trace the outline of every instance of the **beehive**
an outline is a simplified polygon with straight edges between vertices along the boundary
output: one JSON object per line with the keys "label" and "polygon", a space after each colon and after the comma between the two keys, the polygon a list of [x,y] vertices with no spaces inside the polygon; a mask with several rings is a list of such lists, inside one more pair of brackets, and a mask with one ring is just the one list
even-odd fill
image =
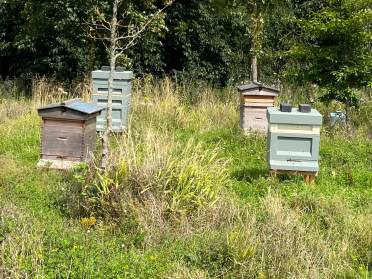
{"label": "beehive", "polygon": [[238,86],[238,90],[240,94],[240,124],[242,129],[247,132],[254,132],[256,131],[266,133],[268,124],[267,125],[267,120],[266,111],[268,107],[274,106],[276,96],[279,91],[275,89],[256,82],[252,82],[251,84]]}
{"label": "beehive", "polygon": [[38,109],[38,112],[42,119],[41,144],[41,156],[38,166],[49,166],[58,169],[68,169],[77,163],[90,160],[91,152],[95,151],[96,135],[96,118],[102,109],[94,105],[83,102],[80,100],[71,100],[62,103],[49,105]]}
{"label": "beehive", "polygon": [[346,114],[344,112],[340,111],[335,111],[337,112],[331,112],[330,115],[330,121],[331,127],[335,127],[335,126],[339,125],[341,126],[346,124]]}
{"label": "beehive", "polygon": [[270,170],[280,170],[304,172],[317,172],[319,169],[319,162],[320,129],[322,122],[322,116],[317,110],[312,109],[307,113],[295,108],[290,112],[282,112],[277,108],[273,107],[267,109],[267,115],[269,124],[268,143],[268,162]]}
{"label": "beehive", "polygon": [[[133,78],[133,72],[129,71],[123,71],[117,68],[114,74],[113,86],[112,103],[113,132],[121,132],[127,128],[130,110],[131,98],[131,81]],[[109,69],[103,66],[101,70],[92,71],[92,85],[93,87],[92,102],[98,106],[98,107],[103,109],[102,114],[97,119],[96,130],[100,132],[105,130],[106,124],[106,114],[108,94],[108,87]]]}

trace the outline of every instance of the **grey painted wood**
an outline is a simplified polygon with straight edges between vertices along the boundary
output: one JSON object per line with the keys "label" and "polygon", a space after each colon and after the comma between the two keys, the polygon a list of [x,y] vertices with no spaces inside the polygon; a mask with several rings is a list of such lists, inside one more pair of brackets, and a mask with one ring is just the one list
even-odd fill
{"label": "grey painted wood", "polygon": [[[308,113],[299,112],[298,109],[292,109],[292,112],[282,112],[277,108],[267,108],[267,115],[269,124],[269,130],[267,144],[267,159],[270,170],[304,171],[313,172],[317,172],[319,168],[320,131],[320,127],[322,122],[322,117],[320,113],[313,109]],[[285,130],[270,129],[273,124],[285,124]]]}
{"label": "grey painted wood", "polygon": [[322,123],[322,115],[315,109],[311,109],[311,112],[307,113],[305,113],[299,112],[297,108],[292,108],[292,112],[281,112],[278,108],[272,107],[268,109],[268,119],[269,123],[284,124],[292,124],[315,125],[321,125]]}
{"label": "grey painted wood", "polygon": [[319,158],[319,151],[320,135],[303,134],[275,133],[269,132],[268,138],[270,145],[269,153],[271,159],[280,160],[308,160],[317,161]]}
{"label": "grey painted wood", "polygon": [[[129,116],[131,109],[131,81],[134,73],[122,71],[120,72],[116,71],[114,75],[113,90],[113,94],[112,98],[113,102],[112,112],[113,132],[121,132],[128,127]],[[106,117],[108,86],[108,81],[109,71],[104,71],[101,70],[92,72],[92,85],[93,89],[92,102],[104,110],[97,118],[96,126],[96,130],[100,132],[104,131],[106,126]]]}
{"label": "grey painted wood", "polygon": [[[134,77],[133,72],[131,71],[115,71],[114,74],[114,80],[132,80]],[[108,79],[109,71],[110,70],[97,70],[92,72],[92,79],[99,79],[106,80]]]}
{"label": "grey painted wood", "polygon": [[312,172],[316,172],[315,173],[319,171],[319,165],[318,161],[293,161],[273,160],[269,160],[269,166],[270,170],[274,170],[293,171]]}

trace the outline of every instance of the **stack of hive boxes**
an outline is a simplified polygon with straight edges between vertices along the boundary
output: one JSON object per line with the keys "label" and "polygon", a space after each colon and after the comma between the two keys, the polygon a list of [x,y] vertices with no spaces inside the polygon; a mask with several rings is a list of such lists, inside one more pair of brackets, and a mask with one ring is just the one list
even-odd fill
{"label": "stack of hive boxes", "polygon": [[268,108],[267,115],[269,124],[268,145],[268,161],[270,170],[279,170],[316,173],[319,169],[318,158],[319,160],[320,129],[322,122],[322,115],[316,110],[307,105],[302,106],[300,105],[299,109],[295,108],[286,109]]}
{"label": "stack of hive boxes", "polygon": [[[128,127],[128,119],[130,111],[131,93],[131,81],[133,78],[133,72],[129,71],[122,71],[118,67],[114,74],[112,101],[113,132],[121,132]],[[98,107],[104,109],[101,114],[97,119],[97,123],[96,130],[100,132],[105,131],[106,121],[106,114],[108,94],[108,89],[109,67],[102,67],[103,69],[92,72],[93,91],[92,100]]]}
{"label": "stack of hive boxes", "polygon": [[256,131],[266,133],[268,124],[267,121],[266,111],[268,107],[274,107],[275,99],[279,91],[276,89],[269,87],[257,82],[252,82],[251,84],[238,86],[238,90],[240,94],[241,105],[240,106],[240,121],[241,127],[247,133]]}

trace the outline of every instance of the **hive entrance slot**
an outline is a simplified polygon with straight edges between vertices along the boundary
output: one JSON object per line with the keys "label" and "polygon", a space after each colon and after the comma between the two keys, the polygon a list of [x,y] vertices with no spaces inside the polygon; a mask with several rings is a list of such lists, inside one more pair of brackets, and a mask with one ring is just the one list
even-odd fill
{"label": "hive entrance slot", "polygon": [[65,137],[58,137],[57,140],[62,141],[67,141],[67,138]]}

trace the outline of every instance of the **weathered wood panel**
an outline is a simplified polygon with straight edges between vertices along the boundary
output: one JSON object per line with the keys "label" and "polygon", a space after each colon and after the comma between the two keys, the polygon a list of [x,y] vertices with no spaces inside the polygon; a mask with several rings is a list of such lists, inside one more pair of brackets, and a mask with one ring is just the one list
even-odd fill
{"label": "weathered wood panel", "polygon": [[90,160],[90,153],[94,151],[96,146],[96,118],[88,120],[85,124],[84,135],[84,141],[83,156],[84,160]]}
{"label": "weathered wood panel", "polygon": [[51,108],[46,111],[39,112],[39,114],[42,118],[47,119],[45,118],[55,119],[76,120],[85,120],[89,118],[94,117],[94,115],[89,115],[73,110],[66,108],[67,109],[62,109],[59,107],[55,108]]}
{"label": "weathered wood panel", "polygon": [[254,131],[267,132],[268,126],[266,112],[266,107],[247,107],[243,106],[242,108],[241,106],[241,127],[246,131]]}
{"label": "weathered wood panel", "polygon": [[48,155],[55,156],[59,158],[63,159],[67,157],[73,157],[82,158],[83,152],[83,122],[79,121],[74,122],[70,121],[54,120],[46,119],[43,124],[42,135],[42,155]]}
{"label": "weathered wood panel", "polygon": [[42,154],[42,155],[41,159],[46,160],[61,160],[65,161],[82,162],[81,157],[76,157],[68,156],[61,158],[60,156],[52,155],[48,155]]}

